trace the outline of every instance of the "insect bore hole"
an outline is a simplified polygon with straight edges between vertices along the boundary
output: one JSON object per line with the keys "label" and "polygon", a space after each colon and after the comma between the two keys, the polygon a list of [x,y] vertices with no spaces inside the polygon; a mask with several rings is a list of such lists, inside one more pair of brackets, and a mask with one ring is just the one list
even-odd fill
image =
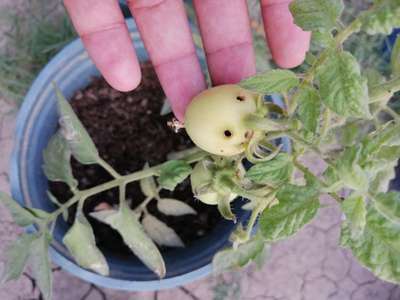
{"label": "insect bore hole", "polygon": [[224,133],[225,137],[229,138],[230,137],[232,136],[232,132],[229,130],[225,130]]}
{"label": "insect bore hole", "polygon": [[237,95],[236,100],[240,101],[244,101],[245,99],[245,97],[243,96],[238,96]]}

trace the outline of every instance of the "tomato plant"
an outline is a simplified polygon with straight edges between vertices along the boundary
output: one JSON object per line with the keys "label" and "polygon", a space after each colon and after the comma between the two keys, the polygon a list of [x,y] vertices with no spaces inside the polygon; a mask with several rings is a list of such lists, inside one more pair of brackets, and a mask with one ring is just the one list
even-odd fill
{"label": "tomato plant", "polygon": [[[152,270],[162,278],[165,274],[164,261],[155,243],[180,247],[184,245],[175,233],[148,214],[146,207],[150,201],[157,201],[157,207],[172,215],[196,213],[189,207],[159,196],[159,189],[174,189],[177,184],[190,176],[194,196],[204,203],[216,205],[224,218],[237,221],[229,205],[236,196],[248,199],[243,208],[252,212],[247,224],[239,224],[231,237],[232,247],[216,254],[213,263],[216,272],[246,265],[250,262],[262,260],[271,243],[295,234],[315,217],[320,207],[319,196],[326,193],[337,201],[344,214],[340,242],[342,246],[350,249],[361,264],[384,280],[400,284],[400,192],[389,190],[389,184],[395,175],[394,171],[400,156],[400,117],[391,107],[389,102],[395,92],[400,90],[399,43],[397,42],[392,57],[392,74],[388,78],[376,72],[364,72],[353,55],[343,49],[343,44],[351,35],[361,31],[371,34],[388,34],[394,26],[400,26],[400,0],[376,0],[372,6],[345,26],[339,20],[343,7],[342,0],[295,0],[289,5],[295,21],[302,28],[313,32],[313,41],[319,46],[317,50],[308,53],[304,73],[277,69],[245,79],[240,84],[216,87],[199,94],[188,107],[185,118],[186,131],[198,147],[175,155],[176,159],[126,175],[119,174],[101,158],[93,142],[65,99],[59,94],[60,129],[50,141],[44,153],[44,171],[49,180],[62,181],[69,185],[73,195],[68,202],[61,204],[50,195],[54,202],[58,203],[58,209],[50,213],[20,206],[6,195],[1,195],[2,202],[9,208],[17,224],[23,226],[37,224],[39,229],[33,234],[23,234],[9,248],[9,260],[5,267],[5,280],[16,279],[22,272],[32,246],[40,259],[41,272],[45,272],[49,262],[45,254],[51,239],[51,224],[72,205],[78,203],[75,222],[64,238],[64,243],[81,266],[105,275],[110,271],[101,251],[96,246],[93,231],[82,212],[83,204],[88,197],[112,188],[119,188],[120,201],[118,208],[93,213],[93,217],[117,230],[130,249]],[[71,170],[70,161],[71,156],[84,164],[99,164],[114,177],[111,181],[86,190],[79,190]],[[146,199],[135,211],[128,208],[125,197],[126,184],[139,180]],[[315,155],[327,166],[320,177],[302,159],[306,155]],[[279,94],[286,101],[283,108],[262,100],[269,94]],[[291,140],[291,152],[282,152],[282,137]],[[40,288],[49,289],[51,276],[41,276]],[[166,240],[158,233],[161,229],[171,238]],[[242,166],[245,161],[251,162],[251,167],[246,170]],[[259,223],[254,233],[257,219]],[[79,247],[83,242],[87,247]]]}

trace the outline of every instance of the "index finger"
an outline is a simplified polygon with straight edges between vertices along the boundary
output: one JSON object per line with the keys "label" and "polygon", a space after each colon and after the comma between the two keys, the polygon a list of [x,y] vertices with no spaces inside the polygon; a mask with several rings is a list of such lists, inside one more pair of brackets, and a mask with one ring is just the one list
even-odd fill
{"label": "index finger", "polygon": [[119,90],[124,91],[128,91],[134,89],[139,84],[141,75],[140,68],[129,33],[117,0],[64,0],[65,6],[69,14],[75,28],[82,40],[84,45],[95,64],[110,85]]}

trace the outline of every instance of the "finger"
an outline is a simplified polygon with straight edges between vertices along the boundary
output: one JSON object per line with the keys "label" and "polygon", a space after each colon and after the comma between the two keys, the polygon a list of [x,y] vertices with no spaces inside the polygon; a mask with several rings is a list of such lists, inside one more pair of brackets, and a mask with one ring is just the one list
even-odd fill
{"label": "finger", "polygon": [[304,61],[306,53],[309,48],[311,33],[303,31],[301,28],[294,24],[292,15],[289,10],[289,4],[292,0],[261,0],[262,13],[267,40],[273,58],[277,65],[283,68],[292,68],[298,66]]}
{"label": "finger", "polygon": [[75,28],[80,36],[87,51],[97,67],[110,85],[119,90],[124,91],[128,91],[134,89],[139,84],[141,75],[140,68],[128,30],[118,4],[117,0],[84,0],[64,0],[65,6],[70,16]]}
{"label": "finger", "polygon": [[253,48],[247,5],[245,0],[194,0],[194,4],[204,46],[207,58],[208,66],[211,78],[214,85],[233,83],[237,83],[243,78],[251,76],[256,72],[254,51]]}
{"label": "finger", "polygon": [[182,0],[133,0],[128,3],[137,24],[140,33],[165,93],[171,104],[172,109],[175,115],[179,120],[183,120],[186,108],[192,98],[207,87],[205,81],[196,53],[191,33],[189,27]]}

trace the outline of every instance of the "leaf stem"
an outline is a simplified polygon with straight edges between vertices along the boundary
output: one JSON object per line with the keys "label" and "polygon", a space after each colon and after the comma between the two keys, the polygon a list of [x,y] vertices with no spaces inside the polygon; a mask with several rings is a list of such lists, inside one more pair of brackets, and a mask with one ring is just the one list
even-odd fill
{"label": "leaf stem", "polygon": [[101,166],[111,175],[115,178],[118,178],[122,176],[113,168],[113,167],[100,157],[99,156],[99,160],[96,162]]}

